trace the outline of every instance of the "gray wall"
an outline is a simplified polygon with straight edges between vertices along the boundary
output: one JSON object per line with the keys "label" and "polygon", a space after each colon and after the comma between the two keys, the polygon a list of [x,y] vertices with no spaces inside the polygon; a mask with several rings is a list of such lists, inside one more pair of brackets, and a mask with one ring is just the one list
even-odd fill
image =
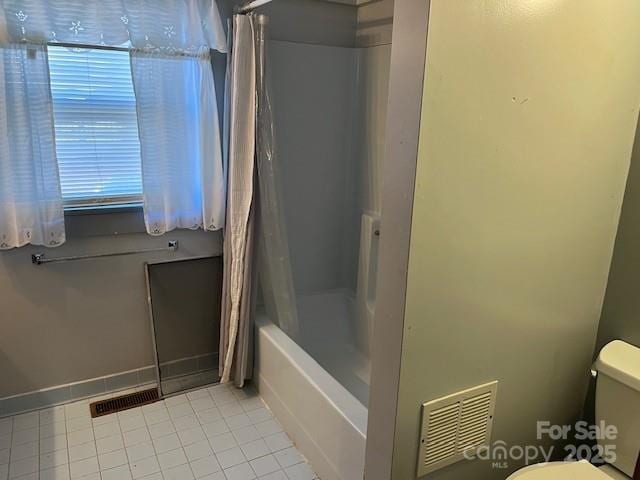
{"label": "gray wall", "polygon": [[[143,263],[149,261],[219,254],[221,250],[221,233],[177,231],[160,238],[151,237],[142,232],[143,226],[139,215],[106,214],[93,216],[68,217],[68,242],[59,248],[26,247],[0,253],[0,305],[2,328],[0,345],[0,397],[12,395],[116,373],[152,365],[153,360]],[[30,254],[43,251],[50,257],[123,251],[133,249],[145,249],[166,246],[168,239],[180,240],[179,252],[149,254],[37,266],[30,264]],[[186,287],[198,280],[187,276],[183,280]]]}
{"label": "gray wall", "polygon": [[595,355],[607,343],[617,338],[640,347],[640,295],[638,295],[638,285],[640,285],[640,127],[636,131],[635,142],[620,221],[600,324]]}
{"label": "gray wall", "polygon": [[[95,253],[147,248],[165,244],[169,238],[182,241],[179,253],[145,255],[36,267],[29,260],[31,253],[44,249],[27,247],[0,254],[0,398],[15,394],[147,366],[153,364],[143,269],[143,262],[220,254],[222,249],[220,233],[178,231],[157,239],[146,236],[139,212],[126,214],[109,213],[68,218],[68,242],[57,250],[45,250],[49,256]],[[305,43],[347,46],[355,45],[356,7],[309,0],[278,0],[261,11],[271,16],[272,38]],[[222,100],[225,56],[215,55],[214,60],[218,99]],[[218,3],[224,18],[229,16],[236,1],[222,0]],[[197,279],[183,278],[186,285]]]}
{"label": "gray wall", "polygon": [[[275,0],[269,4],[261,7],[255,12],[268,15],[270,19],[270,37],[274,40],[335,46],[354,46],[356,34],[357,10],[354,6],[317,0]],[[218,4],[223,16],[227,17],[232,14],[234,6],[245,2],[241,0],[218,0]]]}
{"label": "gray wall", "polygon": [[354,84],[356,76],[356,54],[355,49],[273,41],[271,46],[274,106],[277,152],[281,167],[283,203],[295,285],[297,293],[307,294],[353,286],[355,278],[351,258],[345,250],[345,245],[359,241],[353,233],[346,238],[344,229],[351,224],[350,212],[355,206],[355,188],[351,181],[354,164],[352,119],[354,107]]}

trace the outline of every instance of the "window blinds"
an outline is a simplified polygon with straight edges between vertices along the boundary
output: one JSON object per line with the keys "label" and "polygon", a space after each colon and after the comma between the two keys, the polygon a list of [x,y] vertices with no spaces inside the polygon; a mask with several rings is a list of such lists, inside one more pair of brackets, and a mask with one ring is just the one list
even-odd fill
{"label": "window blinds", "polygon": [[70,48],[59,46],[48,46],[51,91],[53,100],[57,155],[62,192],[65,204],[71,206],[120,204],[141,201],[142,189],[140,149],[136,109],[136,102],[132,81],[129,52],[125,51],[104,49]]}

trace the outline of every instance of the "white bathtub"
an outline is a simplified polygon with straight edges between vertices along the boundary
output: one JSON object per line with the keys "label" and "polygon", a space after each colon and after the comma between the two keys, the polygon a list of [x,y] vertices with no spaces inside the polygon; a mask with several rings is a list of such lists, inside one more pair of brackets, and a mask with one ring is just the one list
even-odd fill
{"label": "white bathtub", "polygon": [[367,408],[359,401],[265,315],[259,314],[256,323],[256,366],[255,383],[261,395],[297,446],[306,457],[322,480],[356,480],[363,479],[366,437]]}

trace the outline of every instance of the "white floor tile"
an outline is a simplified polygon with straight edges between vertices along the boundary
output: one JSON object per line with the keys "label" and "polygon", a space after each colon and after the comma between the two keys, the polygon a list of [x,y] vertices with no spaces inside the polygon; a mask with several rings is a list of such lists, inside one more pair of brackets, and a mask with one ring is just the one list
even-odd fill
{"label": "white floor tile", "polygon": [[94,441],[69,448],[69,460],[71,463],[82,460],[92,457],[97,457],[97,452],[96,447]]}
{"label": "white floor tile", "polygon": [[223,405],[218,405],[218,409],[223,417],[223,418],[227,418],[233,416],[244,413],[244,410],[240,404],[234,399],[231,403],[221,404]]}
{"label": "white floor tile", "polygon": [[246,463],[246,460],[240,448],[236,447],[216,454],[217,459],[222,468],[225,469],[242,463]]}
{"label": "white floor tile", "polygon": [[227,424],[231,430],[235,430],[241,428],[252,425],[251,419],[245,414],[244,413],[225,418]]}
{"label": "white floor tile", "polygon": [[100,454],[108,453],[117,450],[124,449],[124,444],[122,435],[118,433],[117,435],[105,438],[102,438],[96,441],[97,447],[97,452]]}
{"label": "white floor tile", "polygon": [[91,457],[93,458],[86,459],[76,462],[70,462],[70,468],[71,478],[75,479],[80,478],[87,475],[99,472],[99,466],[97,457]]}
{"label": "white floor tile", "polygon": [[262,436],[258,430],[253,425],[249,425],[249,426],[235,430],[232,432],[239,445],[245,444],[256,440],[260,439]]}
{"label": "white floor tile", "polygon": [[144,477],[140,480],[165,480],[160,472],[147,476]]}
{"label": "white floor tile", "polygon": [[54,422],[49,424],[41,425],[40,428],[39,435],[40,439],[42,439],[60,435],[66,435],[67,431],[66,428],[66,424],[64,420],[62,421]]}
{"label": "white floor tile", "polygon": [[241,407],[242,407],[245,412],[249,412],[257,409],[264,408],[264,404],[260,398],[247,398],[249,399],[240,400]]}
{"label": "white floor tile", "polygon": [[177,449],[157,455],[158,461],[162,470],[166,470],[181,465],[188,463],[186,456],[182,448]]}
{"label": "white floor tile", "polygon": [[289,480],[284,472],[285,471],[278,471],[265,476],[260,477],[260,480]]}
{"label": "white floor tile", "polygon": [[199,426],[194,428],[179,431],[178,434],[183,446],[186,446],[190,444],[195,443],[206,440],[206,437],[202,427]]}
{"label": "white floor tile", "polygon": [[40,471],[40,480],[69,480],[70,476],[69,465],[63,465],[57,467],[45,470]]}
{"label": "white floor tile", "polygon": [[5,435],[9,435],[12,433],[13,427],[13,421],[11,417],[6,418],[0,419],[0,437]]}
{"label": "white floor tile", "polygon": [[124,465],[128,465],[128,459],[126,453],[127,452],[123,449],[99,455],[98,458],[100,470],[107,470]]}
{"label": "white floor tile", "polygon": [[203,430],[204,430],[207,437],[212,437],[226,433],[231,432],[227,424],[224,420],[218,420],[202,425]]}
{"label": "white floor tile", "polygon": [[192,480],[195,478],[189,465],[185,464],[171,468],[167,470],[163,470],[163,476],[165,480]]}
{"label": "white floor tile", "polygon": [[314,473],[310,467],[305,463],[301,463],[287,468],[286,467],[285,472],[289,480],[314,480],[316,477]]}
{"label": "white floor tile", "polygon": [[214,452],[213,452],[209,443],[207,440],[199,442],[184,447],[185,452],[187,459],[191,462],[205,457],[212,456]]}
{"label": "white floor tile", "polygon": [[39,471],[39,457],[32,457],[30,458],[22,459],[15,462],[11,462],[9,465],[9,478],[12,479],[25,475]]}
{"label": "white floor tile", "polygon": [[169,435],[155,439],[153,439],[153,443],[155,450],[157,454],[164,453],[181,447],[182,445],[176,433],[174,433]]}
{"label": "white floor tile", "polygon": [[40,454],[53,452],[57,450],[65,449],[66,451],[68,445],[67,442],[67,434],[61,434],[51,437],[45,438],[40,440]]}
{"label": "white floor tile", "polygon": [[216,472],[205,476],[198,479],[199,480],[227,480],[223,472],[221,470],[220,472]]}
{"label": "white floor tile", "polygon": [[[94,472],[96,473],[89,474],[82,477],[78,480],[101,480],[101,476],[99,472]],[[77,479],[72,479],[75,480]]]}
{"label": "white floor tile", "polygon": [[277,471],[281,468],[279,464],[273,456],[274,455],[269,455],[253,460],[249,462],[251,466],[255,472],[257,476],[263,476]]}
{"label": "white floor tile", "polygon": [[93,428],[88,428],[90,429],[86,429],[68,433],[67,440],[69,448],[89,442],[94,441]]}
{"label": "white floor tile", "polygon": [[175,432],[176,430],[172,422],[171,421],[162,422],[154,425],[149,425],[149,432],[152,439],[153,439],[165,436]]}
{"label": "white floor tile", "polygon": [[88,401],[47,409],[0,420],[0,480],[254,480],[309,480],[317,478],[255,391],[243,391],[220,385],[195,391],[142,407],[91,420]]}
{"label": "white floor tile", "polygon": [[142,411],[145,416],[149,413],[152,412],[165,409],[166,411],[166,406],[164,402],[165,401],[159,401],[141,407]]}
{"label": "white floor tile", "polygon": [[201,424],[195,414],[191,414],[193,415],[189,415],[173,419],[173,423],[177,431],[181,431],[197,427]]}
{"label": "white floor tile", "polygon": [[147,427],[137,429],[123,433],[124,441],[124,445],[128,447],[139,443],[148,442],[151,440]]}
{"label": "white floor tile", "polygon": [[67,419],[66,424],[67,432],[69,433],[77,431],[86,429],[93,428],[93,425],[89,417],[75,417],[77,418]]}
{"label": "white floor tile", "polygon": [[219,406],[231,403],[236,403],[238,402],[236,398],[230,391],[225,391],[227,392],[222,392],[216,395],[212,395],[213,398],[215,403]]}
{"label": "white floor tile", "polygon": [[211,444],[213,451],[217,454],[221,452],[238,446],[237,442],[234,436],[230,433],[226,433],[221,435],[216,436],[209,439],[209,443]]}
{"label": "white floor tile", "polygon": [[274,453],[274,456],[280,465],[284,468],[300,463],[305,461],[300,454],[295,448],[291,447],[291,448]]}
{"label": "white floor tile", "polygon": [[110,424],[116,423],[118,422],[118,418],[117,414],[109,414],[100,417],[92,418],[92,423],[94,427]]}
{"label": "white floor tile", "polygon": [[59,406],[41,410],[39,413],[39,421],[41,426],[46,425],[53,423],[64,422],[66,418],[64,406]]}
{"label": "white floor tile", "polygon": [[141,414],[137,415],[133,415],[124,417],[119,417],[120,427],[123,433],[139,429],[145,427],[146,424],[143,416]]}
{"label": "white floor tile", "polygon": [[35,441],[16,446],[11,449],[11,453],[10,457],[12,462],[23,459],[36,456],[39,454],[39,442]]}
{"label": "white floor tile", "polygon": [[101,480],[131,480],[132,476],[128,465],[123,465],[101,472]]}
{"label": "white floor tile", "polygon": [[49,469],[63,465],[69,464],[69,458],[67,449],[63,449],[61,450],[57,450],[49,453],[45,453],[40,455],[40,470],[44,470]]}
{"label": "white floor tile", "polygon": [[168,407],[168,411],[171,418],[175,419],[189,415],[194,415],[195,413],[188,400],[186,403],[182,403]]}
{"label": "white floor tile", "polygon": [[214,407],[206,410],[198,411],[196,414],[201,424],[206,424],[212,422],[217,421],[222,419],[222,415],[218,409]]}
{"label": "white floor tile", "polygon": [[250,419],[253,424],[258,423],[266,421],[272,419],[272,414],[267,408],[261,407],[260,408],[248,412],[247,415]]}
{"label": "white floor tile", "polygon": [[89,404],[83,401],[82,402],[78,402],[66,405],[65,408],[65,414],[67,419],[71,419],[81,417],[90,417],[90,413]]}
{"label": "white floor tile", "polygon": [[150,457],[155,456],[156,453],[151,442],[144,442],[130,447],[126,447],[126,451],[130,463],[134,462]]}
{"label": "white floor tile", "polygon": [[11,443],[13,447],[20,445],[31,442],[38,441],[39,439],[39,431],[38,427],[15,431],[14,431],[11,437]]}
{"label": "white floor tile", "polygon": [[189,402],[188,401],[187,397],[185,394],[181,394],[165,399],[165,404],[169,410],[173,406],[185,403]]}
{"label": "white floor tile", "polygon": [[213,456],[210,456],[201,458],[190,463],[193,472],[196,478],[205,477],[214,473],[221,471],[221,467],[217,459]]}
{"label": "white floor tile", "polygon": [[121,434],[120,426],[117,422],[112,422],[104,424],[98,425],[94,425],[94,435],[96,440],[109,437],[116,436],[120,436]]}
{"label": "white floor tile", "polygon": [[186,393],[187,398],[191,401],[197,400],[197,399],[209,397],[209,392],[205,389],[201,389]]}
{"label": "white floor tile", "polygon": [[155,410],[148,412],[144,412],[145,420],[148,426],[153,425],[164,422],[169,421],[170,419],[168,411],[165,407],[161,409]]}
{"label": "white floor tile", "polygon": [[244,464],[237,465],[228,469],[225,469],[224,472],[228,480],[252,480],[256,478],[255,473],[251,467],[248,463],[242,463]]}
{"label": "white floor tile", "polygon": [[255,441],[245,444],[240,447],[244,454],[246,458],[250,461],[255,459],[261,457],[265,456],[271,453],[270,449],[266,443],[263,439],[260,439]]}
{"label": "white floor tile", "polygon": [[130,463],[130,466],[133,478],[136,479],[140,478],[156,473],[160,471],[160,467],[158,462],[155,456],[153,456]]}
{"label": "white floor tile", "polygon": [[191,405],[194,411],[198,412],[199,411],[204,411],[210,409],[215,408],[216,405],[211,397],[207,395],[208,396],[191,401]]}
{"label": "white floor tile", "polygon": [[283,431],[282,427],[273,419],[255,424],[255,426],[262,436],[264,437],[275,434],[275,433],[279,433]]}
{"label": "white floor tile", "polygon": [[274,435],[269,435],[268,437],[264,437],[264,441],[272,452],[277,452],[293,446],[293,443],[286,433],[282,432]]}
{"label": "white floor tile", "polygon": [[39,426],[39,412],[33,412],[29,413],[18,415],[14,417],[14,423],[13,428],[14,432],[22,430],[34,428]]}

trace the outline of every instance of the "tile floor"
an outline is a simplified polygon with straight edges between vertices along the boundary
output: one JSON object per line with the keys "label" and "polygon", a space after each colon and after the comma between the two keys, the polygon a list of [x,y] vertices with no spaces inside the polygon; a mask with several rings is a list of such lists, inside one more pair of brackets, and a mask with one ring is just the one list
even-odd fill
{"label": "tile floor", "polygon": [[91,420],[88,406],[89,400],[12,417],[0,419],[0,480],[139,480],[254,480],[311,480],[317,477],[256,393],[251,389],[237,390],[221,384],[174,397],[143,407]]}

